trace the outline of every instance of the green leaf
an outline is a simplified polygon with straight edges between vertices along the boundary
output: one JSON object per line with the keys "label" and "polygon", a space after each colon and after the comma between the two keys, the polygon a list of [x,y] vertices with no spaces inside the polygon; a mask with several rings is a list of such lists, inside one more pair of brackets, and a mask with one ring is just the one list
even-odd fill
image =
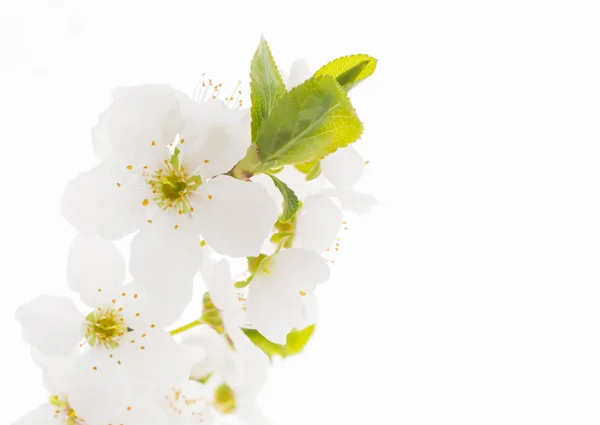
{"label": "green leaf", "polygon": [[265,39],[262,36],[251,63],[250,73],[251,101],[251,127],[252,141],[254,142],[263,123],[270,114],[276,104],[287,92],[285,85]]}
{"label": "green leaf", "polygon": [[257,137],[258,153],[262,162],[253,172],[262,172],[285,165],[298,164],[318,160],[354,142],[361,136],[363,127],[346,93],[332,76],[325,75],[311,78],[288,93],[281,99],[263,125]]}
{"label": "green leaf", "polygon": [[278,221],[284,222],[288,222],[293,219],[299,209],[301,204],[297,196],[292,189],[289,188],[286,184],[270,173],[267,173],[273,181],[276,187],[281,193],[283,197],[283,212]]}
{"label": "green leaf", "polygon": [[345,56],[334,60],[325,65],[314,74],[315,76],[328,75],[335,77],[340,85],[347,91],[354,87],[374,73],[377,63],[377,59],[365,54],[357,54],[355,55]]}
{"label": "green leaf", "polygon": [[277,344],[270,341],[259,332],[253,329],[241,328],[247,337],[259,348],[268,355],[271,360],[275,355],[283,358],[295,355],[302,351],[314,333],[315,325],[312,325],[302,330],[293,329],[287,336],[285,345]]}

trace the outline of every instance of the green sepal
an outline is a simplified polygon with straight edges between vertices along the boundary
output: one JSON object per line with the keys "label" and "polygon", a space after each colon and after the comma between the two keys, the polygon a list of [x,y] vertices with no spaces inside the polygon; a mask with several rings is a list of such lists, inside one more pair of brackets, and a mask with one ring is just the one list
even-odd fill
{"label": "green sepal", "polygon": [[214,304],[210,295],[209,292],[205,292],[203,296],[203,305],[202,314],[199,320],[203,323],[211,327],[218,333],[222,335],[225,333],[225,329],[223,321],[220,312]]}
{"label": "green sepal", "polygon": [[304,329],[300,330],[293,329],[287,336],[285,345],[277,344],[272,342],[265,337],[258,331],[254,329],[241,328],[245,335],[260,349],[271,359],[275,356],[278,356],[284,358],[298,354],[303,350],[314,333],[315,325],[312,325]]}
{"label": "green sepal", "polygon": [[248,179],[254,175],[255,171],[261,164],[261,157],[258,148],[256,144],[251,144],[248,148],[246,154],[233,168],[228,174],[237,179],[244,180]]}
{"label": "green sepal", "polygon": [[316,160],[305,163],[301,164],[295,164],[294,167],[299,171],[306,175],[305,178],[306,181],[311,181],[315,179],[320,176],[322,170],[320,161]]}
{"label": "green sepal", "polygon": [[281,242],[283,238],[292,238],[296,235],[295,234],[294,232],[277,232],[279,233],[275,233],[271,236],[270,241],[276,244],[280,243]]}
{"label": "green sepal", "polygon": [[278,102],[268,119],[263,123],[256,142],[261,163],[253,170],[249,170],[254,174],[287,165],[293,165],[318,160],[356,141],[362,135],[363,127],[345,91],[331,75],[325,75],[311,78],[289,92]]}
{"label": "green sepal", "polygon": [[267,173],[273,181],[277,189],[279,190],[283,197],[283,212],[280,217],[278,221],[284,222],[288,222],[293,219],[296,214],[301,206],[301,203],[296,195],[293,190],[289,188],[286,184],[276,177],[270,173]]}
{"label": "green sepal", "polygon": [[347,91],[348,91],[374,73],[377,63],[377,59],[365,54],[356,54],[338,58],[330,62],[315,72],[314,76],[329,75],[335,77],[340,85]]}
{"label": "green sepal", "polygon": [[247,287],[250,283],[248,280],[241,280],[243,281],[238,281],[234,283],[234,287],[238,288],[239,289]]}
{"label": "green sepal", "polygon": [[176,147],[172,156],[171,157],[170,163],[175,170],[178,170],[179,168],[179,159],[180,151],[178,147]]}
{"label": "green sepal", "polygon": [[276,104],[287,92],[287,90],[277,66],[275,62],[268,44],[262,35],[259,44],[252,60],[250,69],[251,105],[251,129],[252,141],[255,142],[260,129],[263,123],[271,113]]}
{"label": "green sepal", "polygon": [[202,384],[206,384],[210,379],[213,375],[213,373],[210,373],[205,376],[200,378],[194,378],[190,377],[190,379],[200,383]]}
{"label": "green sepal", "polygon": [[247,257],[247,259],[248,269],[251,274],[255,274],[268,257],[266,254],[261,253],[259,256],[253,256]]}

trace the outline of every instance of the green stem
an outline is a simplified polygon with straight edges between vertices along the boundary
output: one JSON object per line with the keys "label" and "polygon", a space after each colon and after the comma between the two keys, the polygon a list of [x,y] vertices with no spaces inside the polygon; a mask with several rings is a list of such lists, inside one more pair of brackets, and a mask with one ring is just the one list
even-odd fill
{"label": "green stem", "polygon": [[202,324],[204,323],[200,320],[196,320],[189,323],[171,331],[170,330],[170,335],[174,336],[176,335],[185,332]]}

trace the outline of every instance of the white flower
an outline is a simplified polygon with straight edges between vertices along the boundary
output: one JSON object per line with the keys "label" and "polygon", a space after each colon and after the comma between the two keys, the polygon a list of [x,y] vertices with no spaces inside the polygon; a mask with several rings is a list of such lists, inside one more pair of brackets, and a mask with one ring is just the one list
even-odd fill
{"label": "white flower", "polygon": [[163,327],[170,324],[164,313],[170,309],[169,305],[158,304],[141,292],[136,291],[134,284],[124,285],[125,271],[124,261],[117,249],[110,243],[93,236],[79,236],[74,242],[69,253],[68,280],[70,288],[79,293],[83,302],[91,308],[86,316],[82,315],[70,298],[64,297],[41,296],[18,309],[16,315],[22,324],[24,339],[44,356],[69,356],[78,345],[89,348],[84,355],[78,358],[75,368],[78,377],[77,390],[70,393],[76,399],[70,402],[78,412],[85,411],[86,399],[111,395],[127,389],[136,377],[167,386],[176,385],[187,380],[191,366],[184,351]]}
{"label": "white flower", "polygon": [[233,416],[247,424],[265,425],[268,423],[257,404],[257,398],[267,378],[267,369],[270,363],[266,355],[249,340],[239,327],[248,326],[244,305],[243,290],[235,289],[229,262],[225,258],[218,261],[207,258],[202,266],[202,278],[210,294],[212,304],[217,311],[223,326],[218,328],[219,333],[211,327],[204,325],[196,328],[183,336],[183,344],[190,352],[194,360],[191,378],[204,382],[211,396],[209,405],[213,411],[212,416],[225,418]]}
{"label": "white flower", "polygon": [[103,115],[94,135],[96,151],[105,160],[90,171],[81,174],[68,185],[62,200],[62,213],[77,230],[111,240],[118,239],[139,230],[132,243],[130,271],[140,285],[163,296],[164,285],[191,285],[191,279],[198,269],[202,255],[200,248],[200,236],[219,253],[235,257],[257,255],[277,216],[277,208],[262,186],[223,175],[243,157],[250,142],[247,112],[230,108],[219,99],[196,103],[181,93],[161,84],[115,89],[113,103]]}
{"label": "white flower", "polygon": [[[115,361],[106,356],[100,356],[95,351],[92,355],[78,354],[71,357],[72,367],[67,367],[63,364],[57,367],[56,359],[45,358],[40,353],[36,353],[36,361],[44,365],[47,387],[50,393],[49,402],[42,404],[38,408],[22,417],[15,425],[102,425],[111,424],[134,425],[167,425],[167,418],[157,405],[135,394],[133,380],[123,380],[124,375],[117,370],[121,368]],[[109,381],[113,387],[110,393],[93,393],[102,380]],[[95,374],[89,375],[80,373],[83,368],[94,369]]]}
{"label": "white flower", "polygon": [[299,248],[291,248],[280,252],[270,258],[259,270],[250,284],[246,304],[247,314],[251,324],[268,339],[276,343],[285,344],[287,334],[295,328],[301,329],[309,325],[313,320],[310,313],[314,310],[315,299],[313,293],[319,283],[325,282],[329,277],[329,268],[324,259],[314,252]]}

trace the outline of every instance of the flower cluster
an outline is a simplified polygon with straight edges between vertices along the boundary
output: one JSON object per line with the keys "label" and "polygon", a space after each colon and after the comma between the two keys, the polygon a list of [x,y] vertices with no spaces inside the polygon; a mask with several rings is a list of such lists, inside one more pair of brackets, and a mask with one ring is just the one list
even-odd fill
{"label": "flower cluster", "polygon": [[[16,423],[20,425],[179,425],[233,423],[264,425],[268,422],[256,403],[272,356],[289,356],[300,352],[313,333],[316,317],[316,288],[330,277],[331,254],[339,249],[339,236],[347,213],[364,214],[376,203],[373,198],[352,189],[364,171],[365,161],[350,144],[359,139],[363,128],[346,93],[374,72],[376,61],[368,55],[342,56],[312,74],[304,61],[294,62],[286,85],[263,38],[251,63],[251,108],[245,109],[237,86],[230,96],[222,96],[222,85],[204,79],[200,95],[192,98],[163,84],[115,89],[111,103],[93,130],[93,147],[101,163],[70,181],[62,198],[62,214],[79,233],[68,253],[67,284],[81,299],[77,303],[70,297],[43,295],[20,307],[16,314],[36,364],[42,368],[49,400]],[[127,237],[131,254],[126,260],[113,242]],[[176,327],[185,309],[196,309],[194,321]]]}

